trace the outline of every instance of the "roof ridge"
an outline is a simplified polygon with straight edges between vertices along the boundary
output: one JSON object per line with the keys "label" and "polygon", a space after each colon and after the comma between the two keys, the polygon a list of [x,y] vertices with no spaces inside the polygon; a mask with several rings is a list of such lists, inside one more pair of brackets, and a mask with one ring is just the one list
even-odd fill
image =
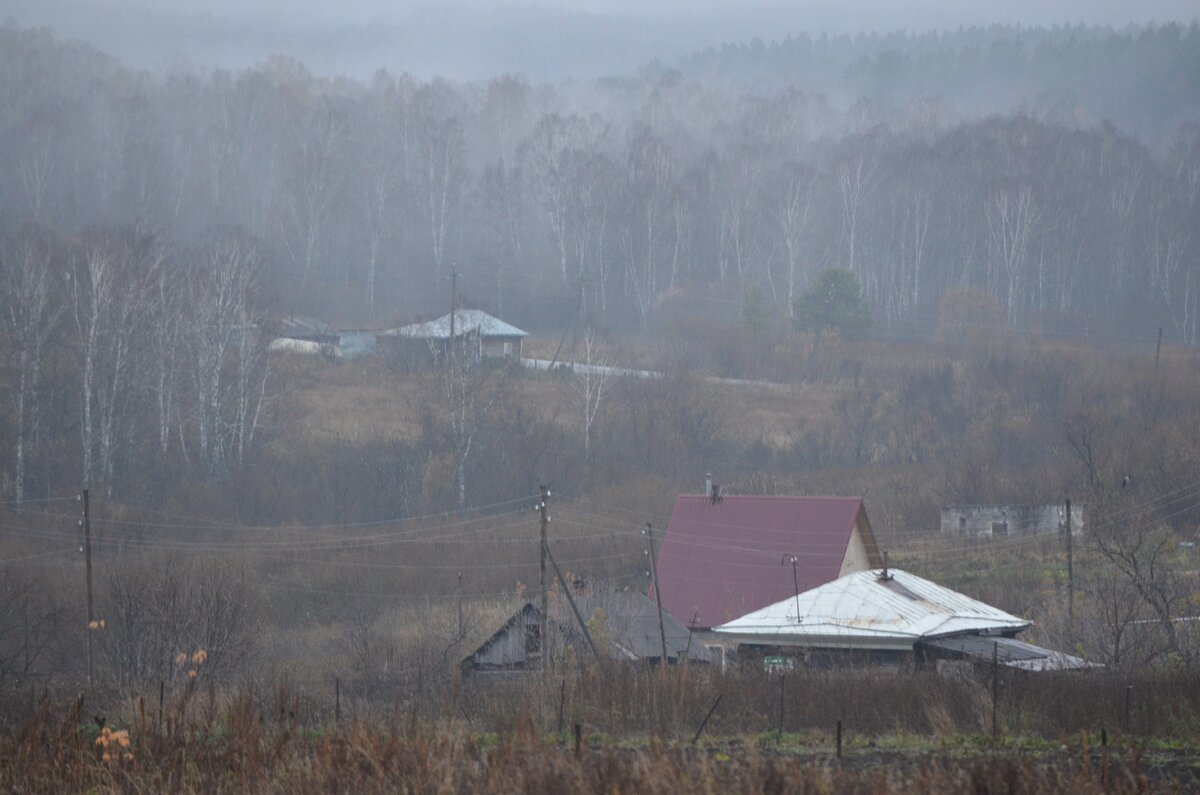
{"label": "roof ridge", "polygon": [[[799,500],[814,500],[863,501],[861,496],[813,495],[747,495],[722,493],[719,500],[744,499],[776,499]],[[705,494],[679,494],[677,499],[692,498],[698,498],[708,500],[713,499]]]}

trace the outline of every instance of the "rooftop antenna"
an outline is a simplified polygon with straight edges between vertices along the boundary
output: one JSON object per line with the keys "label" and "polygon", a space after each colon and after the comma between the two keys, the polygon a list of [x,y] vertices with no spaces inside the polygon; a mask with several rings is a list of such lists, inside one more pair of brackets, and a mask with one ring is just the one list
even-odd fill
{"label": "rooftop antenna", "polygon": [[781,560],[781,565],[791,562],[793,574],[795,601],[796,601],[796,620],[798,625],[801,621],[800,610],[798,582],[797,568],[798,560],[796,555],[784,554]]}
{"label": "rooftop antenna", "polygon": [[689,653],[693,635],[699,618],[699,611],[696,610],[689,624],[689,631],[687,645],[684,654],[685,659],[687,658]]}

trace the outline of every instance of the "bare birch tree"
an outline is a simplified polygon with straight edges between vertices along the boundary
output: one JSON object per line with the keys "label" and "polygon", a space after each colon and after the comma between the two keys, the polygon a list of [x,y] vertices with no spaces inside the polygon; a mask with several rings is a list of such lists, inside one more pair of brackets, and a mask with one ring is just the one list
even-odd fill
{"label": "bare birch tree", "polygon": [[431,341],[431,350],[438,361],[437,384],[447,426],[450,450],[453,457],[455,500],[460,509],[466,508],[468,503],[467,467],[480,433],[497,401],[507,386],[513,364],[508,360],[497,366],[483,360],[480,349],[480,340],[477,330],[466,330],[448,341],[445,357],[437,347],[435,341]]}
{"label": "bare birch tree", "polygon": [[102,478],[111,496],[117,455],[123,433],[122,422],[131,409],[128,398],[139,336],[144,331],[148,289],[163,261],[163,251],[155,239],[110,234],[91,236],[72,274],[72,307],[81,350],[81,477],[84,487]]}
{"label": "bare birch tree", "polygon": [[421,210],[428,226],[430,249],[435,273],[441,273],[445,262],[448,231],[455,214],[459,211],[466,177],[464,162],[466,147],[462,120],[457,105],[457,98],[448,85],[437,81],[420,89],[415,96],[412,109],[416,148],[417,183],[421,196]]}
{"label": "bare birch tree", "polygon": [[341,161],[347,137],[345,121],[340,111],[332,107],[322,107],[310,115],[306,126],[297,132],[284,199],[283,239],[292,258],[301,268],[302,283],[306,285],[312,276],[314,268],[325,264],[331,218],[341,185],[343,169]]}
{"label": "bare birch tree", "polygon": [[854,273],[859,265],[857,256],[862,209],[874,185],[877,163],[873,157],[862,150],[858,150],[840,164],[837,171],[841,203],[842,232],[847,251],[846,268]]}
{"label": "bare birch tree", "polygon": [[0,253],[0,319],[7,344],[6,349],[15,360],[16,383],[11,392],[16,429],[15,434],[13,500],[19,504],[24,497],[28,455],[36,439],[40,414],[38,396],[44,352],[56,329],[63,307],[55,298],[53,263],[54,250],[52,241],[36,227],[26,227],[6,242]]}
{"label": "bare birch tree", "polygon": [[588,329],[581,338],[583,359],[575,363],[565,383],[570,393],[581,409],[581,432],[585,451],[590,452],[591,446],[592,430],[606,394],[606,389],[613,374],[610,354],[592,329]]}
{"label": "bare birch tree", "polygon": [[801,174],[799,167],[788,169],[788,174],[784,181],[782,191],[777,200],[774,215],[779,228],[786,269],[786,310],[789,321],[794,320],[794,309],[797,272],[801,262],[804,238],[807,228],[812,201],[811,181]]}
{"label": "bare birch tree", "polygon": [[997,273],[1004,277],[1006,288],[1006,310],[1009,323],[1014,325],[1019,318],[1024,296],[1024,277],[1029,258],[1031,243],[1040,222],[1041,213],[1036,204],[1030,186],[1021,185],[998,189],[988,196],[984,209],[990,263]]}
{"label": "bare birch tree", "polygon": [[266,352],[260,330],[261,318],[252,303],[261,268],[261,259],[250,244],[234,236],[213,243],[203,264],[195,269],[188,285],[188,381],[192,397],[190,410],[195,452],[205,473],[216,478],[227,473],[231,467],[240,464],[256,433],[268,378]]}

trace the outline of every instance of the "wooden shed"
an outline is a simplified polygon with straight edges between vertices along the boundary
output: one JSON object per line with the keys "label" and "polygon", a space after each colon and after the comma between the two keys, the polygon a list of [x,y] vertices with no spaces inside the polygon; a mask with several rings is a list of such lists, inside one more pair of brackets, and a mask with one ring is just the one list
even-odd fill
{"label": "wooden shed", "polygon": [[[685,661],[704,664],[710,661],[710,651],[668,612],[662,614],[662,635],[659,630],[656,604],[640,593],[622,592],[576,594],[576,602],[587,620],[598,650],[603,657],[617,661],[661,663],[664,639],[668,665]],[[560,597],[551,601],[545,643],[540,635],[541,613],[537,605],[529,601],[501,625],[487,640],[461,663],[463,673],[489,673],[540,671],[546,662],[561,662],[573,658],[585,663],[591,659],[591,652],[564,599]]]}

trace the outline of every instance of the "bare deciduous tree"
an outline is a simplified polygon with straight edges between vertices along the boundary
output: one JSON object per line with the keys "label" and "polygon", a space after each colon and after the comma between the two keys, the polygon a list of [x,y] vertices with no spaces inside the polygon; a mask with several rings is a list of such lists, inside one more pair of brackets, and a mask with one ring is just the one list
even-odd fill
{"label": "bare deciduous tree", "polygon": [[593,330],[588,328],[581,340],[583,357],[581,361],[576,362],[565,382],[569,391],[582,409],[581,426],[584,449],[590,452],[591,448],[592,429],[606,395],[606,387],[613,374],[610,355]]}
{"label": "bare deciduous tree", "polygon": [[154,239],[123,235],[94,235],[85,244],[84,251],[72,276],[72,306],[81,349],[82,459],[81,476],[84,486],[102,478],[111,496],[117,454],[123,430],[120,425],[130,407],[127,398],[140,333],[144,333],[149,290],[163,261],[163,251]]}
{"label": "bare deciduous tree", "polygon": [[62,663],[54,653],[59,643],[71,634],[66,631],[68,611],[45,580],[8,566],[0,569],[0,686],[6,686],[31,676],[53,673]]}
{"label": "bare deciduous tree", "polygon": [[412,107],[415,136],[417,179],[422,198],[420,206],[427,225],[434,272],[441,273],[446,257],[447,235],[452,221],[460,207],[466,176],[464,161],[466,144],[456,96],[447,84],[437,81],[417,91]]}
{"label": "bare deciduous tree", "polygon": [[[990,256],[989,262],[1006,281],[1006,310],[1009,323],[1015,324],[1020,317],[1024,296],[1024,274],[1029,259],[1031,243],[1037,230],[1041,215],[1029,185],[1002,188],[989,195],[984,208]],[[993,289],[999,285],[992,283]]]}
{"label": "bare deciduous tree", "polygon": [[445,354],[435,346],[433,350],[434,358],[438,359],[437,384],[441,406],[448,431],[448,440],[453,462],[455,500],[460,509],[468,507],[467,466],[479,435],[493,408],[506,388],[513,363],[507,359],[501,364],[486,361],[482,355],[480,337],[476,331],[467,331],[448,341]]}
{"label": "bare deciduous tree", "polygon": [[37,434],[40,413],[38,395],[45,348],[55,331],[63,309],[53,282],[56,277],[53,271],[54,245],[48,235],[33,227],[27,227],[5,242],[0,252],[0,327],[4,333],[8,354],[14,358],[16,385],[10,392],[14,403],[15,433],[13,499],[19,504],[24,496],[28,456]]}
{"label": "bare deciduous tree", "polygon": [[213,477],[225,474],[231,466],[240,464],[257,431],[268,376],[267,353],[260,331],[261,315],[253,303],[261,269],[261,259],[252,245],[235,236],[216,241],[209,249],[205,262],[193,269],[187,288],[188,325],[187,339],[189,382],[191,392],[190,419],[194,426],[194,448],[204,470]]}
{"label": "bare deciduous tree", "polygon": [[777,200],[774,214],[782,241],[786,271],[786,311],[789,322],[793,319],[796,294],[797,272],[801,264],[804,238],[807,228],[812,201],[811,180],[797,167],[790,168],[784,181],[782,191]]}
{"label": "bare deciduous tree", "polygon": [[[171,558],[164,562],[147,562],[119,565],[108,578],[99,595],[97,615],[104,617],[105,627],[96,632],[100,652],[106,657],[119,683],[132,684],[159,680],[174,681],[196,668],[208,679],[238,673],[252,656],[257,648],[255,594],[245,573],[227,565],[189,564]],[[200,649],[206,654],[203,664],[196,664],[191,656]],[[178,655],[186,655],[186,663],[177,663]]]}
{"label": "bare deciduous tree", "polygon": [[857,255],[860,232],[860,223],[862,210],[875,183],[875,174],[878,164],[872,155],[860,149],[854,152],[838,166],[837,174],[841,200],[842,231],[847,249],[847,269],[854,273],[859,264]]}
{"label": "bare deciduous tree", "polygon": [[301,267],[302,283],[306,284],[313,274],[314,268],[325,265],[331,216],[341,188],[343,171],[342,159],[347,139],[346,124],[340,109],[325,105],[309,116],[307,125],[297,131],[290,171],[286,185],[283,231],[283,239],[293,260]]}

